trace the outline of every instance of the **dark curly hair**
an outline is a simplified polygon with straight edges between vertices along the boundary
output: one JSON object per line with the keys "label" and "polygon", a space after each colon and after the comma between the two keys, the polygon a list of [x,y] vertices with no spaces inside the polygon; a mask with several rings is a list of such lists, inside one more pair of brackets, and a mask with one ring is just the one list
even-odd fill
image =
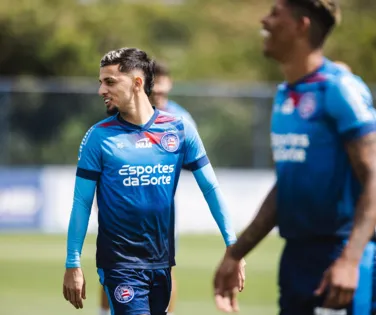
{"label": "dark curly hair", "polygon": [[103,67],[111,65],[119,65],[119,71],[126,73],[136,69],[143,71],[145,77],[144,88],[146,95],[150,96],[154,84],[155,62],[154,60],[148,57],[147,53],[139,49],[135,48],[121,48],[119,49],[110,51],[103,56],[100,62],[100,67]]}

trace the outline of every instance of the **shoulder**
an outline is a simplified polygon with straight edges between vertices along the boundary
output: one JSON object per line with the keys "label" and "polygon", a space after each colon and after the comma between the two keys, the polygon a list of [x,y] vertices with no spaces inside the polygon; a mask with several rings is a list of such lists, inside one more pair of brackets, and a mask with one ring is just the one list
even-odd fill
{"label": "shoulder", "polygon": [[86,132],[84,137],[82,141],[83,143],[87,142],[89,138],[99,138],[104,129],[109,128],[107,127],[118,125],[119,123],[115,115],[102,120],[91,126]]}
{"label": "shoulder", "polygon": [[359,103],[360,102],[372,102],[372,96],[370,91],[368,87],[364,81],[360,77],[348,72],[340,72],[336,74],[331,74],[327,76],[327,81],[326,86],[328,94],[328,97],[334,98],[340,98]]}
{"label": "shoulder", "polygon": [[115,115],[107,118],[106,118],[96,123],[93,127],[99,131],[99,130],[104,129],[111,127],[117,126],[121,126],[121,122],[118,119],[118,114]]}
{"label": "shoulder", "polygon": [[167,108],[173,112],[189,112],[185,109],[180,105],[174,101],[172,100],[168,100]]}
{"label": "shoulder", "polygon": [[172,113],[164,111],[159,110],[159,112],[157,118],[156,118],[154,123],[156,124],[171,123],[182,123],[183,118]]}

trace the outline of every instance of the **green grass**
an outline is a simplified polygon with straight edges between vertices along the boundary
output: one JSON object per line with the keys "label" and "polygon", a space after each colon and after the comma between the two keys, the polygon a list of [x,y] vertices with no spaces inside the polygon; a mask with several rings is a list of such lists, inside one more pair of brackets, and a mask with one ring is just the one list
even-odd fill
{"label": "green grass", "polygon": [[[0,234],[0,315],[66,315],[78,313],[82,315],[96,315],[98,311],[99,284],[95,266],[95,236],[89,235],[86,240],[82,258],[83,268],[87,282],[87,298],[84,302],[84,308],[78,312],[62,297],[62,283],[64,271],[65,249],[65,235],[58,235]],[[176,273],[178,284],[178,297],[176,315],[209,315],[222,314],[216,310],[213,300],[212,281],[213,273],[224,251],[223,243],[219,236],[206,235],[180,236]],[[277,237],[269,236],[247,259],[247,278],[245,291],[240,294],[240,314],[275,315],[277,308],[277,298],[276,275],[277,265],[282,243]]]}

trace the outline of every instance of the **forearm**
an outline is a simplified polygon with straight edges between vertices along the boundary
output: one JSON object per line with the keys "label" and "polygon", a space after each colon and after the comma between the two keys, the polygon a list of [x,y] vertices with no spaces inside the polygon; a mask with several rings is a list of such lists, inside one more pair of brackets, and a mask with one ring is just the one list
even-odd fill
{"label": "forearm", "polygon": [[212,215],[222,235],[226,245],[226,247],[236,242],[236,235],[232,223],[231,217],[227,207],[212,166],[209,164],[202,168],[193,172],[194,176],[203,194],[208,205]]}
{"label": "forearm", "polygon": [[375,230],[376,220],[376,137],[376,133],[372,132],[358,139],[352,141],[346,144],[348,153],[354,172],[362,185],[362,193],[357,203],[354,218],[353,227],[347,244],[342,254],[342,256],[356,263],[360,261],[365,247]]}
{"label": "forearm", "polygon": [[219,187],[215,188],[205,195],[206,200],[210,209],[212,215],[217,225],[221,232],[223,238],[225,242],[226,246],[233,245],[236,241],[236,235],[232,223],[229,211],[225,205],[225,202],[221,191]]}
{"label": "forearm", "polygon": [[348,242],[343,252],[343,256],[348,259],[357,263],[361,260],[365,246],[370,240],[372,236],[375,232],[376,220],[376,175],[369,179],[364,186],[364,191],[359,200],[356,209],[353,228]]}
{"label": "forearm", "polygon": [[277,189],[275,184],[261,206],[259,211],[256,216],[251,223],[243,232],[235,244],[231,247],[231,251],[230,253],[233,258],[239,260],[246,256],[261,240],[265,238],[268,233],[276,226],[276,197]]}
{"label": "forearm", "polygon": [[95,187],[95,182],[94,182],[80,178],[76,178],[76,182],[73,205],[68,229],[67,246],[67,250],[66,267],[69,268],[80,267],[80,258],[82,249],[88,226],[92,203],[94,197]]}

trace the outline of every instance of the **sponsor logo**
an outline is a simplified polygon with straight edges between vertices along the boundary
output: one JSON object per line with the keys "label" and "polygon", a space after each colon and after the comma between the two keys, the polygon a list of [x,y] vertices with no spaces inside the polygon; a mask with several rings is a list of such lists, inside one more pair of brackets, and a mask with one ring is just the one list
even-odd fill
{"label": "sponsor logo", "polygon": [[135,145],[136,148],[140,148],[142,149],[146,148],[150,148],[152,147],[152,143],[150,142],[149,138],[144,138],[142,139],[137,141]]}
{"label": "sponsor logo", "polygon": [[119,149],[123,149],[127,146],[122,142],[116,142],[116,147]]}
{"label": "sponsor logo", "polygon": [[285,134],[279,134],[271,133],[271,142],[273,150],[273,158],[275,162],[282,162],[286,161],[295,162],[305,162],[306,158],[306,149],[310,146],[309,137],[307,134],[295,134],[291,133]]}
{"label": "sponsor logo", "polygon": [[285,115],[289,115],[293,113],[295,108],[293,99],[289,97],[285,101],[282,105],[281,108],[281,113]]}
{"label": "sponsor logo", "polygon": [[148,165],[144,166],[138,165],[139,166],[127,165],[123,165],[119,171],[119,175],[124,176],[123,182],[124,186],[137,186],[160,185],[170,185],[172,182],[172,175],[175,170],[175,164],[167,165],[157,164],[159,165]]}

